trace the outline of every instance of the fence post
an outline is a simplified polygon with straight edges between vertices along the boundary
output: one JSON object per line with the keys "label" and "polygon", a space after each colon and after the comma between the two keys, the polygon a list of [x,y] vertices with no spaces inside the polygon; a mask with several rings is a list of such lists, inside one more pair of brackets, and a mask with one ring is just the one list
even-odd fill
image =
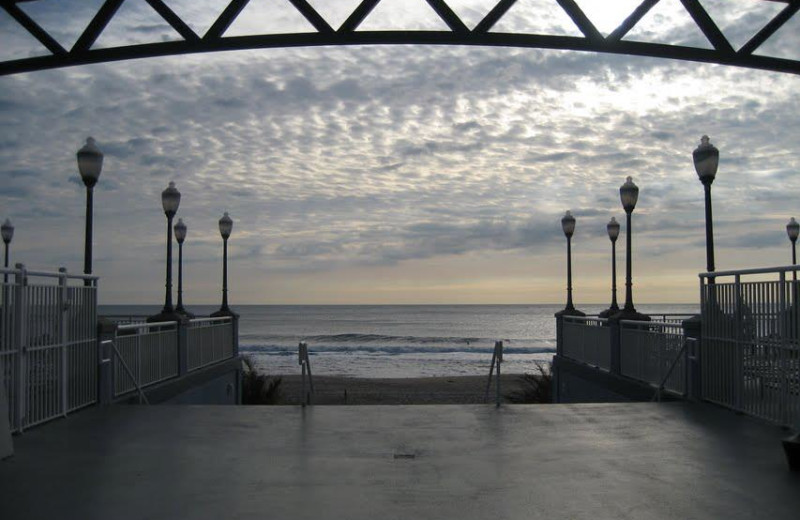
{"label": "fence post", "polygon": [[97,328],[98,356],[98,403],[108,405],[113,404],[115,393],[115,383],[114,366],[113,345],[104,342],[111,340],[114,345],[117,340],[117,331],[118,325],[110,320],[102,319],[98,321]]}
{"label": "fence post", "polygon": [[61,266],[58,270],[59,274],[58,281],[59,322],[58,327],[59,342],[61,353],[61,399],[62,415],[66,417],[68,409],[68,393],[69,389],[68,370],[67,332],[68,324],[67,313],[68,309],[67,292],[67,269]]}
{"label": "fence post", "polygon": [[608,318],[608,325],[610,329],[609,339],[610,343],[610,373],[619,375],[621,372],[621,339],[620,320]]}
{"label": "fence post", "polygon": [[25,391],[27,386],[27,367],[26,350],[25,345],[27,341],[26,310],[26,300],[25,287],[27,284],[27,273],[23,264],[18,263],[14,266],[17,270],[15,277],[15,306],[16,308],[15,325],[17,344],[17,387],[16,414],[17,424],[14,426],[17,431],[21,432],[24,426],[27,407],[26,400],[27,396]]}
{"label": "fence post", "polygon": [[687,364],[686,396],[689,400],[698,401],[702,399],[701,362],[701,357],[702,345],[701,341],[702,333],[702,315],[696,315],[682,321],[684,337],[684,341],[689,341],[686,358]]}
{"label": "fence post", "polygon": [[563,316],[558,313],[555,314],[556,322],[557,343],[556,348],[557,346],[556,352],[558,356],[563,356]]}
{"label": "fence post", "polygon": [[[188,373],[188,334],[190,325],[190,321],[187,319],[179,319],[177,323],[177,331],[176,338],[178,343],[177,347],[178,361],[178,373],[179,377]],[[196,344],[194,347],[197,348]]]}

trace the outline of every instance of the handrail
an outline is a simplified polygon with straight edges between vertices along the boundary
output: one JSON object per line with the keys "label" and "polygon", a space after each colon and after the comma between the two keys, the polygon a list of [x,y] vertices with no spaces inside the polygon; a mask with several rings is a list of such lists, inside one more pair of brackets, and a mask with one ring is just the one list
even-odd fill
{"label": "handrail", "polygon": [[749,275],[754,274],[765,274],[787,272],[800,270],[800,265],[793,265],[789,266],[781,266],[761,268],[756,268],[737,270],[720,271],[699,273],[699,278],[715,278],[723,276]]}
{"label": "handrail", "polygon": [[657,387],[655,392],[652,398],[651,397],[651,402],[656,401],[661,402],[661,394],[668,378],[670,377],[672,372],[677,364],[678,361],[686,350],[687,346],[690,341],[696,341],[696,338],[685,338],[684,342],[682,347],[676,356],[673,360],[671,365],[666,374],[662,379],[660,383]]}
{"label": "handrail", "polygon": [[484,401],[488,402],[492,378],[492,375],[496,367],[497,372],[496,383],[496,407],[501,406],[501,371],[500,367],[503,359],[503,341],[496,341],[494,348],[491,365],[485,392]]}
{"label": "handrail", "polygon": [[176,321],[167,321],[165,322],[160,322],[144,323],[146,322],[120,325],[117,328],[117,330],[132,330],[144,328],[170,326],[177,326],[178,322]]}
{"label": "handrail", "polygon": [[641,326],[646,325],[649,327],[659,328],[663,329],[666,328],[670,328],[681,327],[681,325],[676,323],[669,323],[654,321],[623,320],[619,320],[622,325],[626,325]]}
{"label": "handrail", "polygon": [[[301,406],[312,405],[312,395],[315,394],[307,343],[301,341],[298,348],[299,362],[302,371],[301,390]],[[310,392],[306,392],[306,370],[308,373],[308,379],[310,388]]]}
{"label": "handrail", "polygon": [[65,277],[69,279],[99,280],[99,276],[93,275],[77,274],[62,272],[34,271],[26,269],[0,267],[0,274],[22,274],[23,272],[28,276],[54,278],[58,278]]}
{"label": "handrail", "polygon": [[207,323],[213,322],[232,321],[232,318],[229,316],[224,316],[222,317],[203,317],[190,319],[188,323],[208,322]]}
{"label": "handrail", "polygon": [[[113,340],[103,340],[100,345],[111,345],[113,352],[134,384],[139,394],[140,405],[143,400],[146,405],[150,404],[138,381],[128,366],[121,354],[118,350]],[[109,360],[103,360],[100,362],[111,361]]]}

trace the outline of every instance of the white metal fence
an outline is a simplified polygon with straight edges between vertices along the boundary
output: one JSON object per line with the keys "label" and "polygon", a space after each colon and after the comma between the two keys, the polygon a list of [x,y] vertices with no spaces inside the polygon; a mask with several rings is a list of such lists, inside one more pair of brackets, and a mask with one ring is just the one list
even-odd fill
{"label": "white metal fence", "polygon": [[800,303],[798,282],[793,280],[794,266],[701,274],[701,298],[703,317],[702,348],[701,354],[703,395],[706,399],[743,412],[787,425],[800,425]]}
{"label": "white metal fence", "polygon": [[645,322],[621,320],[620,325],[620,373],[625,376],[660,387],[682,394],[686,391],[687,354],[682,324],[666,322]]}
{"label": "white metal fence", "polygon": [[187,369],[190,371],[233,357],[234,353],[233,332],[233,320],[229,317],[219,317],[217,318],[200,318],[190,320],[187,330]]}
{"label": "white metal fence", "polygon": [[[97,384],[96,277],[70,275],[63,269],[56,273],[28,271],[19,264],[16,269],[0,269],[7,280],[2,282],[2,309],[0,313],[0,366],[9,406],[9,423],[12,431],[21,431],[25,428],[52,419],[97,401]],[[91,285],[84,285],[86,279]]]}
{"label": "white metal fence", "polygon": [[115,397],[134,391],[139,387],[145,387],[179,375],[178,330],[177,322],[169,322],[132,324],[119,326],[114,341],[116,351],[113,364],[114,392]]}
{"label": "white metal fence", "polygon": [[611,343],[610,328],[607,319],[588,317],[578,317],[564,316],[563,321],[563,356],[608,370],[611,368]]}

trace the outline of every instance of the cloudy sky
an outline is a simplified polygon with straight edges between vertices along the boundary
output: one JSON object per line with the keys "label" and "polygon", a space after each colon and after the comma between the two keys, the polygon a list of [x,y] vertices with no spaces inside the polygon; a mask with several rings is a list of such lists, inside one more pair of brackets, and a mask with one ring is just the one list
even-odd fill
{"label": "cloudy sky", "polygon": [[[530,49],[374,46],[370,47],[256,50],[130,61],[0,77],[0,219],[10,218],[16,228],[11,257],[33,269],[82,271],[85,191],[77,173],[75,153],[91,134],[105,154],[105,165],[95,193],[94,269],[101,278],[101,303],[158,303],[163,301],[165,229],[159,194],[173,179],[183,196],[178,214],[187,224],[184,297],[186,304],[219,302],[222,246],[216,220],[227,210],[235,221],[230,246],[230,302],[239,303],[545,303],[565,300],[565,243],[559,220],[568,208],[578,219],[573,244],[576,304],[610,301],[610,244],[604,227],[612,216],[625,223],[617,191],[629,174],[642,190],[634,216],[634,287],[636,302],[695,302],[698,298],[697,273],[705,270],[703,191],[692,166],[691,153],[705,133],[721,151],[720,169],[713,189],[718,269],[784,265],[792,258],[784,227],[790,216],[800,216],[800,80],[797,76],[677,61]],[[127,0],[96,46],[104,47],[177,38],[143,0]],[[759,0],[706,0],[701,1],[735,47],[744,43],[783,6]],[[627,39],[710,47],[677,0],[663,0]],[[102,1],[42,0],[21,7],[69,49]],[[521,0],[493,30],[580,35],[554,0]],[[226,35],[310,30],[286,0],[253,0]],[[440,29],[444,26],[423,0],[382,0],[361,29]],[[37,43],[0,11],[1,59],[43,54]],[[611,32],[639,1],[578,1],[602,33]],[[167,1],[201,35],[228,2],[208,0]],[[768,55],[800,59],[800,14],[758,51]],[[494,0],[447,0],[471,28],[493,7]],[[336,28],[359,1],[309,1]],[[624,224],[618,250],[620,274],[624,273]]]}

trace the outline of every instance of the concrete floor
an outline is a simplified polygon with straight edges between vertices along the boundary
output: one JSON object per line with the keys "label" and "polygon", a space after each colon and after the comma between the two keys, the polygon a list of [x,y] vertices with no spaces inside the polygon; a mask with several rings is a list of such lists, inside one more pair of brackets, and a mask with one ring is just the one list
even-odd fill
{"label": "concrete floor", "polygon": [[779,440],[787,434],[775,427],[710,406],[679,403],[494,406],[481,405],[425,406],[240,407],[228,406],[122,406],[92,409],[32,430],[14,439],[16,456],[0,463],[0,518],[152,519],[161,518],[233,519],[238,518],[297,519],[524,519],[547,518],[681,519],[800,518],[800,474],[788,472]]}

